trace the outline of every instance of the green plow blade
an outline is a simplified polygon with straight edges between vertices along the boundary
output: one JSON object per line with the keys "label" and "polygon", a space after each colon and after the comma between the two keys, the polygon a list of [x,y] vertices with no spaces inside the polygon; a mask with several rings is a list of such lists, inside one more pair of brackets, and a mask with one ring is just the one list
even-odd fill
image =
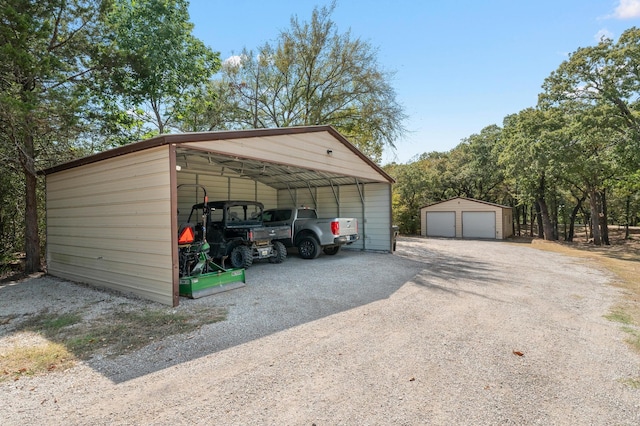
{"label": "green plow blade", "polygon": [[195,276],[181,277],[179,283],[179,292],[180,296],[188,297],[194,299],[234,289],[240,288],[245,286],[245,269],[222,269],[218,271],[205,273]]}

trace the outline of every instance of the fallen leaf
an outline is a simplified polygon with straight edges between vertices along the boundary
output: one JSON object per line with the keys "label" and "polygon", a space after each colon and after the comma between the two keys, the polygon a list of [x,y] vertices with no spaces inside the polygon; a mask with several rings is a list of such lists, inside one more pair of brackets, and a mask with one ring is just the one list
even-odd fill
{"label": "fallen leaf", "polygon": [[519,351],[515,351],[514,349],[513,354],[519,356],[524,356],[524,353],[523,353]]}

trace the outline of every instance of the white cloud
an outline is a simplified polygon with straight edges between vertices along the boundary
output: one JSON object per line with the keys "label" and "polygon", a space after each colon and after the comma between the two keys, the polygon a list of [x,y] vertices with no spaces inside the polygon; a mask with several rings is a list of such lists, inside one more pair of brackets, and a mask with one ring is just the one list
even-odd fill
{"label": "white cloud", "polygon": [[233,55],[235,56],[231,56],[223,61],[223,65],[225,66],[236,67],[240,66],[242,61],[242,57],[239,55]]}
{"label": "white cloud", "polygon": [[640,17],[640,0],[620,0],[619,4],[616,8],[614,12],[613,17],[619,19],[627,19],[636,18]]}
{"label": "white cloud", "polygon": [[613,40],[614,36],[613,37],[613,33],[606,29],[601,29],[596,33],[594,37],[597,43],[598,41],[598,43],[604,38],[605,38]]}

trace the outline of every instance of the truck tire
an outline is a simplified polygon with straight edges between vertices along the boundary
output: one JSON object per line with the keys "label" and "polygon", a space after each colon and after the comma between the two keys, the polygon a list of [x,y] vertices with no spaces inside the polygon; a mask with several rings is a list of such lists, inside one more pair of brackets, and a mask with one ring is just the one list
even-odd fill
{"label": "truck tire", "polygon": [[323,252],[327,255],[336,255],[340,250],[341,246],[337,245],[339,246],[332,246],[323,248]]}
{"label": "truck tire", "polygon": [[300,257],[304,259],[314,259],[318,257],[320,253],[321,248],[319,243],[314,237],[310,236],[306,236],[301,238],[297,246]]}
{"label": "truck tire", "polygon": [[248,268],[253,264],[253,258],[252,253],[250,248],[243,245],[239,245],[234,248],[231,252],[229,257],[231,264],[233,268]]}
{"label": "truck tire", "polygon": [[287,250],[285,246],[282,242],[278,241],[274,241],[276,242],[273,242],[273,248],[274,256],[270,258],[269,257],[269,262],[272,263],[278,264],[283,262],[286,258],[287,254]]}

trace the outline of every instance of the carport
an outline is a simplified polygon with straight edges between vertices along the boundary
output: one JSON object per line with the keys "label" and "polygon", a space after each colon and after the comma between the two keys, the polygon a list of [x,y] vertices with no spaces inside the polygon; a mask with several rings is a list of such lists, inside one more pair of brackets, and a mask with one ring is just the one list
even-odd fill
{"label": "carport", "polygon": [[136,294],[144,298],[175,306],[179,303],[177,236],[178,224],[185,220],[192,204],[202,200],[202,194],[193,186],[178,186],[184,184],[205,185],[210,200],[239,199],[260,201],[267,207],[306,206],[316,208],[321,216],[349,216],[358,218],[361,239],[348,248],[372,251],[390,252],[392,248],[391,211],[391,177],[330,126],[302,127],[163,135],[76,160],[43,171],[46,177],[47,229],[47,264],[49,274],[67,279]]}
{"label": "carport", "polygon": [[512,235],[512,211],[511,207],[463,197],[458,197],[435,203],[421,207],[420,211],[421,225],[421,235],[431,237],[470,238],[491,239],[503,239]]}

